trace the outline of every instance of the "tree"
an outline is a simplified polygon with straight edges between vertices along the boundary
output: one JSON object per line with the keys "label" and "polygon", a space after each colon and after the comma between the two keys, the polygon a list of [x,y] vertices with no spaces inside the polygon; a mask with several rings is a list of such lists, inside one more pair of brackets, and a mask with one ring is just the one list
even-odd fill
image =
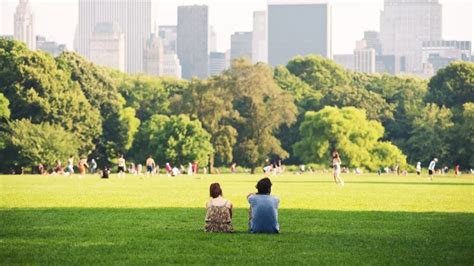
{"label": "tree", "polygon": [[298,56],[289,61],[286,68],[294,75],[309,85],[315,90],[319,90],[325,88],[331,88],[337,86],[341,86],[348,85],[350,81],[350,77],[344,69],[331,60],[318,55],[311,55],[304,57]]}
{"label": "tree", "polygon": [[406,162],[399,149],[388,142],[377,142],[383,135],[384,130],[380,122],[367,120],[365,111],[357,109],[353,107],[344,107],[340,109],[336,107],[326,107],[317,112],[310,111],[305,114],[305,118],[300,127],[300,134],[303,138],[294,145],[294,151],[305,163],[312,163],[329,164],[332,150],[337,150],[348,167],[363,167],[372,170],[376,170],[384,164],[390,162],[390,158],[396,158],[400,165],[404,165]]}
{"label": "tree", "polygon": [[214,149],[214,153],[210,158],[210,163],[211,173],[215,162],[220,165],[231,163],[233,159],[233,147],[237,140],[237,130],[229,123],[239,115],[233,110],[233,101],[234,95],[225,84],[225,81],[219,77],[214,77],[208,80],[200,80],[194,79],[190,82],[189,87],[182,95],[181,111],[190,114],[192,118],[199,119],[203,127],[211,136],[211,142]]}
{"label": "tree", "polygon": [[134,134],[137,130],[139,121],[135,117],[135,110],[130,109],[124,109],[126,102],[119,92],[119,86],[129,80],[134,80],[126,75],[117,71],[97,66],[87,61],[75,53],[67,52],[61,54],[56,60],[58,67],[67,72],[71,80],[78,83],[82,91],[91,105],[100,111],[101,119],[100,125],[102,129],[102,134],[96,136],[95,141],[96,147],[91,156],[97,159],[100,164],[108,164],[120,153],[126,152],[130,147],[133,141]]}
{"label": "tree", "polygon": [[367,90],[363,88],[358,89],[350,86],[337,86],[330,89],[323,89],[322,92],[324,96],[320,101],[317,111],[321,109],[325,106],[334,106],[341,107],[352,106],[361,109],[365,109],[368,119],[380,121],[387,121],[393,119],[393,106],[389,104],[378,94]]}
{"label": "tree", "polygon": [[427,92],[427,81],[419,78],[400,76],[391,76],[386,74],[380,75],[375,74],[371,75],[363,73],[353,72],[353,86],[358,86],[380,95],[384,98],[386,102],[392,106],[393,114],[393,119],[390,119],[382,121],[386,130],[384,139],[389,140],[398,146],[405,153],[409,153],[410,148],[407,141],[413,128],[413,120],[420,115],[424,106],[424,98]]}
{"label": "tree", "polygon": [[5,131],[7,129],[6,124],[7,119],[10,117],[9,103],[8,99],[4,97],[2,93],[0,93],[0,144],[0,153],[5,147],[6,142],[8,138],[8,137]]}
{"label": "tree", "polygon": [[10,135],[10,144],[15,147],[18,152],[17,156],[17,160],[21,162],[21,165],[34,167],[40,163],[50,167],[54,166],[56,160],[63,160],[67,158],[71,155],[77,156],[80,145],[77,138],[71,133],[66,131],[60,126],[47,123],[37,124],[33,124],[30,120],[24,119],[16,120],[9,123]]}
{"label": "tree", "polygon": [[185,115],[173,116],[169,117],[162,115],[154,115],[141,126],[138,134],[132,149],[136,160],[144,161],[149,153],[160,162],[169,162],[173,165],[185,164],[191,162],[198,161],[200,165],[208,165],[209,157],[213,152],[209,134],[203,129],[200,122],[196,120],[192,121]]}
{"label": "tree", "polygon": [[0,94],[0,119],[5,119],[10,117],[9,102],[7,98],[1,93]]}
{"label": "tree", "polygon": [[136,110],[138,118],[142,121],[148,120],[153,114],[169,114],[169,106],[168,93],[165,89],[163,83],[160,78],[145,76],[130,76],[123,79],[119,86],[122,94],[125,98],[127,102],[127,106],[131,107]]}
{"label": "tree", "polygon": [[279,87],[293,96],[298,110],[298,114],[296,122],[289,126],[285,124],[281,125],[276,136],[281,141],[281,145],[284,150],[289,152],[289,157],[283,162],[291,164],[298,164],[302,162],[294,154],[291,147],[300,139],[299,132],[299,127],[304,117],[304,113],[308,110],[316,110],[318,107],[323,96],[320,90],[314,90],[306,83],[288,71],[287,67],[281,66],[277,66],[274,70],[274,78]]}
{"label": "tree", "polygon": [[263,64],[259,64],[253,65],[245,59],[238,59],[233,61],[231,69],[224,72],[223,77],[228,91],[234,92],[234,97],[233,106],[240,116],[234,120],[233,124],[237,130],[238,134],[237,146],[234,150],[234,155],[238,163],[245,165],[251,168],[253,174],[257,166],[262,164],[269,156],[274,155],[284,158],[288,156],[287,152],[281,148],[281,143],[275,136],[276,131],[283,124],[291,125],[296,119],[297,110],[291,95],[280,89],[273,79],[273,74],[271,69],[267,66]]}
{"label": "tree", "polygon": [[279,87],[285,91],[289,92],[294,98],[297,103],[303,100],[312,94],[313,92],[312,88],[308,84],[304,82],[299,78],[291,73],[286,67],[282,66],[277,66],[274,70],[274,78]]}
{"label": "tree", "polygon": [[436,75],[432,77],[429,83],[429,90],[426,96],[426,102],[435,103],[441,106],[445,106],[449,108],[454,107],[461,109],[463,104],[467,102],[474,102],[474,63],[470,62],[453,62],[446,67],[438,71]]}
{"label": "tree", "polygon": [[411,161],[416,161],[429,162],[434,157],[439,158],[441,162],[449,164],[453,159],[450,153],[450,143],[452,136],[452,131],[454,124],[452,121],[452,114],[451,110],[445,107],[439,107],[435,104],[428,104],[422,111],[421,115],[415,118],[413,122],[413,130],[410,132],[411,136],[408,140],[408,144],[410,148],[408,154]]}
{"label": "tree", "polygon": [[453,149],[451,153],[455,162],[459,164],[465,168],[470,167],[474,167],[474,102],[471,102],[463,104],[463,110],[462,115],[459,122],[455,126],[452,143]]}
{"label": "tree", "polygon": [[100,119],[99,111],[91,106],[77,84],[68,79],[67,73],[58,68],[56,63],[52,57],[46,53],[29,51],[23,43],[15,41],[2,40],[0,42],[0,88],[0,92],[9,100],[12,120],[27,118],[34,124],[46,122],[60,125],[66,130],[73,133],[79,141],[81,152],[86,154],[94,149],[94,139],[101,134]]}

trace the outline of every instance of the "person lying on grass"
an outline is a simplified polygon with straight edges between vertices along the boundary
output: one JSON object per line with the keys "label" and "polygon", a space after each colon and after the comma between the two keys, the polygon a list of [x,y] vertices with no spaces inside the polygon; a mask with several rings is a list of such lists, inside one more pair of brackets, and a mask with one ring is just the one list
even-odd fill
{"label": "person lying on grass", "polygon": [[214,183],[210,185],[210,195],[211,199],[206,203],[206,207],[207,211],[205,219],[205,226],[204,230],[207,232],[233,232],[232,219],[232,203],[228,200],[223,197],[222,190],[219,183]]}
{"label": "person lying on grass", "polygon": [[279,233],[278,214],[278,206],[280,201],[277,197],[270,195],[271,189],[272,184],[269,178],[266,177],[257,182],[256,187],[258,191],[256,194],[252,193],[247,196],[247,199],[250,205],[249,216],[249,231],[252,233]]}

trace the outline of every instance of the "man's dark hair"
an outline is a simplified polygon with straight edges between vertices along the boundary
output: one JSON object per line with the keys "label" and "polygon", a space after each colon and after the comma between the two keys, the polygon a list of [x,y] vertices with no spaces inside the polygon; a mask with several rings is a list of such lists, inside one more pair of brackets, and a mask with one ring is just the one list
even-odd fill
{"label": "man's dark hair", "polygon": [[220,196],[222,196],[222,191],[219,183],[212,183],[210,186],[210,195],[212,198],[216,198]]}
{"label": "man's dark hair", "polygon": [[271,188],[272,184],[269,178],[267,177],[264,178],[260,180],[259,180],[256,186],[258,193],[256,194],[270,194],[271,192]]}

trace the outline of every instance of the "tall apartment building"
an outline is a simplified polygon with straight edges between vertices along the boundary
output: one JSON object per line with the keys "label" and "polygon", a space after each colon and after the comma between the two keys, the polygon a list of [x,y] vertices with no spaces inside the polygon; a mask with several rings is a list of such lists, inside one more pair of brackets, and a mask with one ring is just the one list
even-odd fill
{"label": "tall apartment building", "polygon": [[356,49],[354,51],[354,71],[368,73],[375,73],[376,62],[375,61],[376,53],[374,48],[368,48],[367,46],[367,42],[364,40],[360,41],[358,41],[356,45]]}
{"label": "tall apartment building", "polygon": [[226,58],[226,54],[221,52],[211,52],[209,56],[209,74],[210,76],[217,75],[221,74],[226,68],[226,63],[227,65]]}
{"label": "tall apartment building", "polygon": [[139,73],[143,71],[143,50],[146,40],[151,32],[151,0],[78,0],[79,7],[78,22],[76,30],[74,42],[74,49],[80,54],[89,59],[91,58],[90,40],[92,36],[95,26],[100,23],[117,23],[124,35],[125,53],[125,70],[129,73]]}
{"label": "tall apartment building", "polygon": [[163,48],[164,53],[166,54],[173,53],[177,53],[177,26],[173,25],[164,25],[158,27],[159,35]]}
{"label": "tall apartment building", "polygon": [[162,75],[165,76],[169,76],[174,77],[180,79],[182,78],[182,70],[179,59],[178,60],[177,54],[173,53],[168,53],[170,54],[164,54],[163,65],[163,70]]}
{"label": "tall apartment building", "polygon": [[37,36],[36,39],[36,49],[44,51],[55,57],[60,55],[63,52],[67,50],[65,44],[59,44],[53,41],[49,41],[43,36]]}
{"label": "tall apartment building", "polygon": [[31,12],[31,7],[28,0],[20,0],[18,6],[17,4],[16,10],[14,16],[14,39],[24,42],[30,50],[35,50],[36,48],[35,24],[34,19],[34,15],[32,11]]}
{"label": "tall apartment building", "polygon": [[125,54],[125,44],[124,35],[120,27],[117,23],[113,23],[103,22],[96,25],[92,34],[89,40],[90,58],[91,61],[99,65],[110,67],[121,71],[125,71],[125,65],[126,61]]}
{"label": "tall apartment building", "polygon": [[405,63],[405,71],[411,73],[422,73],[422,43],[425,41],[440,40],[442,32],[442,7],[438,0],[384,0],[384,9],[381,13],[380,20],[380,38],[382,46],[382,55],[392,55],[396,56],[397,60],[402,60],[401,64]]}
{"label": "tall apartment building", "polygon": [[316,0],[310,1],[297,0],[293,1],[270,0],[268,4],[268,58],[269,64],[273,66],[285,64],[294,57],[298,55],[304,56],[312,54],[320,55],[328,58],[332,58],[331,8],[329,4],[325,1]]}
{"label": "tall apartment building", "polygon": [[252,63],[262,62],[267,63],[268,61],[268,57],[267,34],[267,11],[255,11],[253,14],[252,49]]}
{"label": "tall apartment building", "polygon": [[146,74],[154,76],[159,76],[163,75],[164,59],[164,55],[163,48],[161,40],[157,34],[152,33],[148,39],[147,39],[143,53],[143,70]]}
{"label": "tall apartment building", "polygon": [[181,64],[182,70],[182,78],[189,79],[195,76],[199,78],[206,78],[208,75],[208,40],[209,42],[208,33],[209,28],[208,19],[208,7],[204,5],[195,5],[191,6],[178,6],[178,13],[177,38],[177,54]]}
{"label": "tall apartment building", "polygon": [[231,60],[237,58],[242,57],[246,58],[250,60],[252,59],[252,32],[235,32],[235,33],[231,35]]}
{"label": "tall apartment building", "polygon": [[424,74],[429,77],[435,74],[438,70],[447,66],[450,62],[458,60],[459,61],[471,61],[471,54],[472,50],[470,41],[441,40],[437,40],[435,41],[427,41],[423,42],[422,47],[422,59]]}

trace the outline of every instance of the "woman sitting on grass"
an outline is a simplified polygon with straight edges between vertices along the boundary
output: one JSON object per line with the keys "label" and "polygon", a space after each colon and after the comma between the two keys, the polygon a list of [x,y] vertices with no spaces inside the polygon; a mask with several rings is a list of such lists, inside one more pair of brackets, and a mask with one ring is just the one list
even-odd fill
{"label": "woman sitting on grass", "polygon": [[210,187],[210,193],[211,199],[206,203],[206,207],[207,211],[205,219],[205,226],[204,230],[207,232],[233,232],[232,219],[232,203],[228,200],[224,199],[222,195],[222,191],[219,183],[213,183]]}

